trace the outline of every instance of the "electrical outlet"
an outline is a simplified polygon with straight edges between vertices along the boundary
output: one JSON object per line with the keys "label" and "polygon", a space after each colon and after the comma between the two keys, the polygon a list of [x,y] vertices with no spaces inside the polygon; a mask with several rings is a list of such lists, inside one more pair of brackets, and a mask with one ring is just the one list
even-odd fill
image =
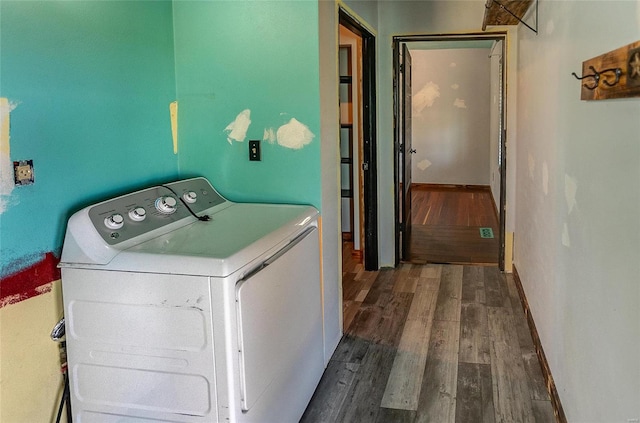
{"label": "electrical outlet", "polygon": [[259,161],[261,160],[260,147],[260,141],[258,140],[250,140],[249,143],[249,160],[252,161]]}
{"label": "electrical outlet", "polygon": [[35,179],[34,177],[33,160],[25,160],[21,161],[13,161],[14,171],[14,182],[16,186],[24,185],[28,185],[34,183]]}

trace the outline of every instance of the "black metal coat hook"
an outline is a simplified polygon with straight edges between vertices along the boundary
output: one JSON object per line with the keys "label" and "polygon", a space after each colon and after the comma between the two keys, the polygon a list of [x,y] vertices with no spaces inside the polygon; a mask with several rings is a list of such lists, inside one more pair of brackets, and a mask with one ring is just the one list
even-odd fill
{"label": "black metal coat hook", "polygon": [[[593,78],[593,85],[583,84],[584,87],[590,90],[595,90],[599,85],[601,79],[604,84],[610,87],[615,86],[619,81],[623,71],[619,68],[611,68],[600,71],[597,71],[593,66],[589,66],[589,69],[594,73],[581,76],[579,76],[574,72],[571,73],[576,79],[581,80],[589,78]],[[609,72],[614,72],[615,76],[615,80],[611,83],[605,78],[601,78],[601,75]]]}

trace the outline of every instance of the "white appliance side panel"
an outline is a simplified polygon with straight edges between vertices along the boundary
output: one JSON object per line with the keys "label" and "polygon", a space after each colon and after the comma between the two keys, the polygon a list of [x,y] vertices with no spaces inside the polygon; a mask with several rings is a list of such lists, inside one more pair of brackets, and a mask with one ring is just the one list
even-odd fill
{"label": "white appliance side panel", "polygon": [[261,422],[294,422],[300,419],[322,375],[324,364],[319,244],[317,227],[312,229],[304,238],[261,270],[239,284],[237,290],[241,359],[241,388],[243,415],[242,421]]}
{"label": "white appliance side panel", "polygon": [[120,416],[118,421],[154,420],[184,422],[214,422],[218,420],[213,337],[214,324],[211,318],[211,305],[209,278],[177,275],[166,275],[62,268],[62,275],[72,406],[75,420],[86,422],[110,421],[108,416]]}

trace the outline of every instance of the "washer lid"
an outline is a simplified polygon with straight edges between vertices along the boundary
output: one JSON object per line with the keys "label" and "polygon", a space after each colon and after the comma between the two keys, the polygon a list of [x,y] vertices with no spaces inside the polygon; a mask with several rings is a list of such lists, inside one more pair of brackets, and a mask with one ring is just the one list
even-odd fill
{"label": "washer lid", "polygon": [[122,251],[104,268],[111,270],[123,270],[160,273],[167,273],[224,277],[229,275],[268,252],[274,252],[293,239],[311,223],[317,219],[318,211],[312,207],[308,206],[236,203],[212,215],[212,220],[205,222],[197,221]]}

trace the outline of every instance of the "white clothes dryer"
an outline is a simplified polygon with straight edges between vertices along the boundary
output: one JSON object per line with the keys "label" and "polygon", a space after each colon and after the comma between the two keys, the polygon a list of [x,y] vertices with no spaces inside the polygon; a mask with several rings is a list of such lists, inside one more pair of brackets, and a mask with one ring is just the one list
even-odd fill
{"label": "white clothes dryer", "polygon": [[205,178],[192,178],[146,189],[83,208],[69,219],[61,260],[72,413],[75,421],[84,423],[147,422],[238,422],[275,423],[298,422],[324,371],[322,303],[317,209],[307,206],[233,203],[220,196]]}

